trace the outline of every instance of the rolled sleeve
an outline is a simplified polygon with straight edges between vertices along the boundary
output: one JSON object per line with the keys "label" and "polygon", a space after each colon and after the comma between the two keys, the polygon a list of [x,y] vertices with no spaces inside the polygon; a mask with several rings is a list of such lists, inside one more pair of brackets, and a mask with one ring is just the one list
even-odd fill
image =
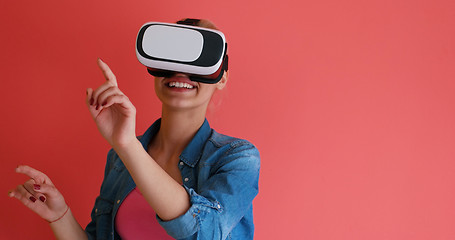
{"label": "rolled sleeve", "polygon": [[161,225],[167,231],[169,235],[177,239],[193,239],[197,234],[197,239],[226,239],[229,234],[245,215],[250,212],[252,205],[252,201],[258,193],[259,164],[259,154],[256,148],[251,144],[244,141],[241,145],[232,145],[230,149],[216,162],[217,166],[213,166],[212,173],[199,187],[197,191],[192,188],[184,186],[190,197],[191,207],[182,215],[175,219],[168,221],[163,221],[157,216],[158,221]]}
{"label": "rolled sleeve", "polygon": [[187,238],[193,235],[199,231],[201,221],[203,221],[204,217],[203,215],[207,214],[209,211],[222,212],[222,208],[220,203],[216,201],[210,201],[196,193],[194,190],[184,186],[190,197],[191,205],[187,212],[175,219],[168,221],[162,221],[157,215],[157,220],[161,225],[168,233],[168,234],[177,239],[182,239]]}

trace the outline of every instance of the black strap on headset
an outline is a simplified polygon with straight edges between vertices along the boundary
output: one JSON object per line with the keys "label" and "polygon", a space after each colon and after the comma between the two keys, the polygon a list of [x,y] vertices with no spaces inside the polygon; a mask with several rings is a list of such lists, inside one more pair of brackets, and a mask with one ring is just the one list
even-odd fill
{"label": "black strap on headset", "polygon": [[[225,56],[223,65],[224,71],[228,71],[228,55],[226,54]],[[226,47],[227,49],[227,46]]]}
{"label": "black strap on headset", "polygon": [[176,23],[179,24],[194,26],[198,26],[198,25],[201,20],[199,19],[186,18],[186,19],[179,21]]}

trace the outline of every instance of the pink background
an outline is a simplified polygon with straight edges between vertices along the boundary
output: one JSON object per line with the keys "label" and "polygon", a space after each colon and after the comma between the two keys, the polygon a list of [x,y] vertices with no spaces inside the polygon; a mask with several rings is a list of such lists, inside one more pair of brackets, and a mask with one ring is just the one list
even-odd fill
{"label": "pink background", "polygon": [[228,36],[230,56],[230,80],[227,88],[216,96],[208,116],[213,128],[228,135],[249,139],[260,149],[262,161],[259,195],[255,200],[256,239],[386,239],[391,240],[414,239],[455,239],[455,0],[343,0],[301,1],[297,0],[161,1],[30,1],[1,1],[0,6],[0,71],[1,91],[0,190],[4,192],[0,200],[0,239],[51,239],[52,234],[46,223],[16,200],[7,198],[7,191],[27,179],[14,173],[17,164],[28,164],[46,172],[60,189],[82,226],[86,225],[102,179],[108,145],[98,133],[84,104],[85,88],[99,86],[104,80],[96,65],[96,59],[100,57],[109,64],[117,76],[121,88],[130,98],[138,110],[137,133],[141,134],[160,115],[160,104],[154,94],[152,79],[135,57],[134,44],[138,28],[147,21],[175,21],[183,17],[207,18],[213,20]]}

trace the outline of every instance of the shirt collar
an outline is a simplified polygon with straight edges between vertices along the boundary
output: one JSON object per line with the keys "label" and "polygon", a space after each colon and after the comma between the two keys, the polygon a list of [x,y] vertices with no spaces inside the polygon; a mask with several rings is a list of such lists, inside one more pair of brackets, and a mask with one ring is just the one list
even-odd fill
{"label": "shirt collar", "polygon": [[160,128],[161,123],[161,119],[158,119],[152,124],[140,138],[140,141],[146,151],[148,151],[148,146],[150,142],[153,138],[158,132]]}
{"label": "shirt collar", "polygon": [[185,148],[180,156],[180,159],[188,165],[192,167],[196,165],[200,158],[202,154],[204,146],[211,134],[211,128],[206,118],[204,122],[186,148]]}
{"label": "shirt collar", "polygon": [[[194,167],[197,163],[201,157],[204,146],[211,134],[211,128],[206,118],[204,122],[197,132],[193,138],[183,151],[180,156],[181,161],[185,162],[188,166]],[[147,148],[148,150],[148,145],[155,135],[156,135],[160,128],[161,123],[161,119],[159,119],[153,123],[140,139],[140,141],[147,152]]]}

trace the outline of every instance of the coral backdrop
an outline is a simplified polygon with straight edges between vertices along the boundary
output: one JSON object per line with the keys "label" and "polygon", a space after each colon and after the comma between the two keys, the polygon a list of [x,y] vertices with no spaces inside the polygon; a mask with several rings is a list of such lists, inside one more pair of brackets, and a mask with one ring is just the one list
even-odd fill
{"label": "coral backdrop", "polygon": [[147,21],[175,21],[184,17],[212,19],[227,36],[229,42],[230,78],[227,88],[218,94],[211,105],[208,117],[212,127],[225,134],[248,139],[260,149],[262,160],[259,195],[254,202],[256,239],[347,239],[352,240],[455,239],[455,0],[328,0],[314,1],[300,0],[156,1],[96,1],[18,0],[0,2],[1,51],[0,64],[1,97],[0,180],[0,239],[52,239],[52,233],[46,223],[16,200],[7,198],[7,191],[27,179],[13,172],[17,164],[27,164],[46,172],[61,190],[80,223],[85,227],[102,179],[106,154],[109,147],[99,134],[84,104],[85,88],[99,86],[104,80],[95,63],[98,56],[110,65],[117,77],[121,88],[138,108],[137,133],[141,134],[160,114],[160,104],[154,94],[152,78],[136,59],[134,45],[138,28]]}

